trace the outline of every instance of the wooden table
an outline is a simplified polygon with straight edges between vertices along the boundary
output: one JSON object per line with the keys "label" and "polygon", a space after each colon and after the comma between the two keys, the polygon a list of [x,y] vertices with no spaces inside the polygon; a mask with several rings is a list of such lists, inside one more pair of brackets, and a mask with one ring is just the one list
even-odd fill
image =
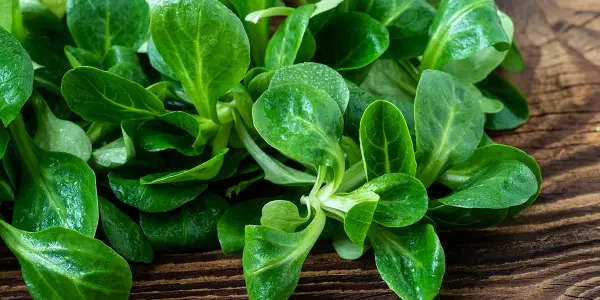
{"label": "wooden table", "polygon": [[[497,0],[498,5],[512,17],[516,26],[516,37],[527,63],[527,71],[510,77],[527,95],[531,106],[531,121],[513,132],[492,134],[495,141],[519,147],[535,157],[541,166],[544,177],[542,193],[537,203],[515,218],[498,227],[484,230],[441,234],[447,260],[447,270],[441,293],[443,299],[592,299],[600,297],[600,0]],[[153,265],[133,265],[134,281],[131,299],[246,299],[240,259],[214,252],[158,256]],[[317,248],[307,260],[294,299],[397,299],[380,278],[370,254],[358,261],[343,261],[330,248]],[[20,274],[18,262],[5,247],[0,252],[0,299],[29,299]]]}

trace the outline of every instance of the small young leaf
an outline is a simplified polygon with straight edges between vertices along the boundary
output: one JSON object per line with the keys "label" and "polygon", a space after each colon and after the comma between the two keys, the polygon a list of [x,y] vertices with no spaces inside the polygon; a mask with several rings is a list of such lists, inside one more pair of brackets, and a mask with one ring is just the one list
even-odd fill
{"label": "small young leaf", "polygon": [[150,263],[154,260],[154,251],[144,235],[140,227],[126,214],[109,201],[103,198],[99,197],[99,204],[102,228],[112,246],[118,253],[122,255],[130,261]]}
{"label": "small young leaf", "polygon": [[307,222],[309,217],[301,218],[297,207],[293,202],[282,200],[275,200],[266,204],[262,209],[262,215],[260,221],[261,225],[292,233],[295,232],[297,227]]}
{"label": "small young leaf", "polygon": [[171,211],[195,199],[207,188],[207,184],[188,186],[158,185],[147,185],[140,183],[140,179],[134,179],[128,178],[127,174],[122,174],[119,172],[110,172],[108,175],[110,187],[117,198],[127,204],[135,207],[142,211],[154,213]]}
{"label": "small young leaf", "polygon": [[75,68],[83,66],[88,66],[97,68],[101,68],[102,64],[102,60],[99,56],[92,52],[86,50],[82,48],[78,48],[67,45],[64,48],[65,54],[72,68]]}
{"label": "small young leaf", "polygon": [[432,225],[426,224],[416,224],[409,227],[393,229],[386,228],[379,226],[372,226],[369,235],[375,254],[375,261],[382,278],[397,295],[403,299],[426,299],[431,300],[437,295],[440,288],[445,270],[445,255],[439,240]]}
{"label": "small young leaf", "polygon": [[133,159],[136,154],[134,143],[135,131],[134,124],[129,122],[122,122],[121,127],[122,136],[112,142],[97,149],[92,152],[91,164],[100,169],[115,169],[121,167]]}
{"label": "small young leaf", "polygon": [[360,125],[360,142],[367,180],[371,180],[388,173],[403,173],[414,176],[417,168],[412,140],[407,126],[403,116],[399,109],[389,102],[380,100],[370,104],[363,114]]}
{"label": "small young leaf", "polygon": [[125,260],[102,242],[93,238],[70,229],[59,227],[53,227],[37,232],[27,232],[19,230],[0,220],[0,235],[12,252],[17,256],[25,282],[32,297],[37,300],[46,299],[72,299],[76,300],[93,299],[107,299],[123,300],[128,299],[132,283],[132,276],[129,266]]}
{"label": "small young leaf", "polygon": [[370,241],[367,239],[361,247],[359,247],[353,243],[343,230],[337,230],[334,234],[332,242],[334,248],[339,256],[344,259],[349,260],[355,260],[363,256],[371,247]]}
{"label": "small young leaf", "polygon": [[45,150],[53,152],[60,152],[72,154],[85,161],[89,160],[92,152],[92,145],[90,140],[84,130],[76,124],[70,121],[58,119],[52,112],[44,100],[37,92],[31,99],[35,110],[35,114],[37,122],[37,130],[33,140],[36,145]]}
{"label": "small young leaf", "polygon": [[217,236],[217,223],[219,219],[230,206],[227,202],[215,194],[206,194],[198,199],[170,212],[153,214],[140,212],[140,225],[146,236],[156,251],[165,252],[201,250],[212,250],[217,248],[219,244]]}
{"label": "small young leaf", "polygon": [[379,195],[379,201],[373,217],[374,221],[386,227],[404,227],[416,223],[424,216],[427,211],[428,205],[428,197],[426,189],[420,181],[411,176],[405,174],[395,173],[383,175],[368,182],[355,191],[360,192],[373,192]]}
{"label": "small young leaf", "polygon": [[513,43],[501,65],[503,68],[512,73],[522,73],[525,68],[525,64],[519,48],[517,44],[513,42]]}

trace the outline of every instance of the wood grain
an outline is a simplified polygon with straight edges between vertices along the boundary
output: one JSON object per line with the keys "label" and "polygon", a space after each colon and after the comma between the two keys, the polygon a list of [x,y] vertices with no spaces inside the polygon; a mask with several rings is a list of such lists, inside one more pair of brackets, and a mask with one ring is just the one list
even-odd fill
{"label": "wood grain", "polygon": [[[542,193],[537,203],[515,218],[498,227],[478,231],[442,233],[441,237],[447,257],[447,272],[441,293],[441,299],[593,299],[600,297],[600,0],[497,0],[498,5],[512,17],[516,26],[516,40],[521,47],[527,66],[525,73],[509,76],[525,93],[530,101],[532,116],[528,123],[512,132],[496,133],[491,136],[498,142],[519,147],[534,156],[540,163],[544,177]],[[134,281],[131,299],[246,299],[239,257],[230,257],[214,251],[206,253],[167,255],[158,256],[154,265],[133,265]],[[338,258],[328,246],[320,246],[307,259],[294,299],[398,299],[378,276],[371,254],[357,261],[345,261]],[[29,299],[20,274],[18,264],[7,249],[0,249],[0,299]]]}

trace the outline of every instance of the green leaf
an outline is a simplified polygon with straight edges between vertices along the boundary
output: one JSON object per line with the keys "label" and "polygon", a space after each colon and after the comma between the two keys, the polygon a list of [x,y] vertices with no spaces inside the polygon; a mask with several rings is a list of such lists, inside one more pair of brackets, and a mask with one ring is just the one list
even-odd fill
{"label": "green leaf", "polygon": [[227,198],[229,198],[233,197],[234,192],[235,196],[239,196],[239,194],[255,183],[256,183],[265,178],[264,172],[260,172],[255,175],[249,179],[247,180],[243,180],[232,186],[226,189],[225,194]]}
{"label": "green leaf", "polygon": [[64,48],[65,54],[72,68],[75,68],[83,66],[89,66],[97,68],[101,68],[102,64],[102,59],[96,54],[92,52],[86,50],[82,48],[77,48],[67,45]]}
{"label": "green leaf", "polygon": [[115,169],[124,165],[133,159],[136,154],[135,145],[134,147],[135,129],[134,124],[127,122],[122,122],[121,127],[122,137],[118,138],[110,143],[92,151],[91,164],[100,169]]}
{"label": "green leaf", "polygon": [[484,117],[478,100],[454,77],[446,73],[430,70],[425,70],[422,75],[417,91],[415,103],[416,146],[417,150],[416,157],[418,165],[417,178],[421,180],[426,187],[430,186],[437,178],[447,170],[467,160],[477,147],[483,134]]}
{"label": "green leaf", "polygon": [[269,89],[279,85],[295,83],[309,85],[327,92],[338,105],[341,112],[344,113],[348,105],[349,97],[349,91],[346,83],[343,78],[339,73],[325,65],[309,62],[283,67],[277,71],[270,81]]}
{"label": "green leaf", "polygon": [[366,77],[360,86],[361,88],[382,99],[390,101],[394,100],[411,103],[413,102],[416,94],[416,89],[418,82],[418,76],[414,66],[408,61],[402,62],[398,62],[391,60],[386,60],[380,59],[372,64]]}
{"label": "green leaf", "polygon": [[359,162],[362,162],[362,154],[360,148],[360,146],[351,138],[346,136],[342,136],[340,143],[340,145],[342,148],[346,156],[346,159],[349,164],[349,165],[353,165]]}
{"label": "green leaf", "polygon": [[362,154],[367,180],[372,180],[382,175],[392,173],[403,173],[414,176],[416,172],[417,166],[411,137],[402,113],[390,102],[380,100],[370,104],[363,114],[360,125],[360,142]]}
{"label": "green leaf", "polygon": [[26,130],[21,116],[9,128],[20,159],[21,175],[19,188],[15,203],[13,218],[13,224],[18,228],[29,231],[39,231],[52,226],[60,226],[76,230],[86,235],[93,237],[96,231],[99,217],[95,175],[91,168],[81,159],[70,154],[57,152],[49,152],[34,145]]}
{"label": "green leaf", "polygon": [[517,44],[513,42],[511,47],[508,52],[504,60],[501,65],[504,69],[512,73],[519,73],[523,72],[525,68],[525,64],[519,48]]}
{"label": "green leaf", "polygon": [[187,132],[176,127],[156,120],[152,120],[142,123],[137,129],[136,136],[136,140],[142,149],[151,152],[157,152],[169,149],[174,149],[187,156],[194,156],[202,154],[204,147],[193,148],[194,141],[194,137],[190,136]]}
{"label": "green leaf", "polygon": [[302,265],[324,228],[326,219],[325,215],[321,209],[317,208],[313,219],[307,227],[299,232],[290,233],[265,226],[249,225],[245,228],[245,245],[242,258],[244,274],[249,299],[286,299],[292,294],[298,282]]}
{"label": "green leaf", "polygon": [[17,257],[20,265],[22,274],[31,296],[35,299],[86,299],[128,299],[132,283],[132,277],[130,269],[126,261],[103,242],[69,229],[60,227],[52,227],[39,232],[27,232],[19,230],[0,220],[0,234],[8,247]]}
{"label": "green leaf", "polygon": [[266,68],[273,70],[276,70],[284,66],[290,65],[294,64],[304,36],[307,29],[310,17],[316,7],[313,5],[303,5],[292,12],[279,27],[269,42],[266,50],[265,63]]}
{"label": "green leaf", "polygon": [[537,192],[538,188],[535,175],[525,164],[515,160],[506,160],[483,168],[455,189],[455,192],[443,198],[439,199],[440,203],[451,206],[466,208],[502,209],[523,204],[532,196]]}
{"label": "green leaf", "polygon": [[507,216],[509,209],[470,209],[445,205],[437,201],[430,201],[427,216],[432,219],[440,230],[466,230],[483,228],[496,226],[503,222]]}
{"label": "green leaf", "polygon": [[185,170],[163,173],[159,173],[145,176],[140,178],[140,182],[145,185],[162,184],[195,181],[205,181],[214,178],[219,172],[223,163],[224,158],[229,149],[225,148],[214,154],[214,156],[207,161],[193,168]]}
{"label": "green leaf", "polygon": [[[493,46],[497,51],[505,51],[509,49],[511,41],[503,29],[494,0],[446,0],[441,2],[430,30],[430,39],[421,62],[421,70],[432,69],[443,70],[449,62],[467,59],[482,50]],[[474,74],[478,70],[469,70]],[[471,75],[465,73],[454,75]]]}
{"label": "green leaf", "polygon": [[243,80],[243,84],[246,89],[248,90],[250,84],[254,78],[263,73],[269,72],[272,71],[264,67],[254,67],[247,72]]}
{"label": "green leaf", "polygon": [[519,161],[527,166],[535,176],[537,184],[537,192],[533,195],[522,205],[510,208],[510,215],[514,215],[526,207],[532,204],[537,198],[540,192],[542,181],[542,176],[540,168],[537,162],[531,157],[524,152],[516,148],[504,145],[497,144],[494,144],[478,148],[468,160],[461,164],[452,168],[438,179],[441,183],[453,189],[457,189],[461,185],[475,175],[481,170],[487,167],[496,165],[504,161],[511,160]]}
{"label": "green leaf", "polygon": [[84,130],[73,122],[56,118],[42,97],[37,93],[32,96],[31,101],[34,107],[37,124],[37,130],[33,140],[37,146],[47,151],[69,153],[85,161],[90,159],[92,151],[92,145],[90,140]]}
{"label": "green leaf", "polygon": [[219,219],[229,207],[228,203],[217,195],[209,193],[171,212],[153,214],[149,213],[140,213],[140,225],[151,244],[156,251],[165,252],[176,252],[198,250],[212,250],[217,248],[219,244],[217,236],[217,223]]}
{"label": "green leaf", "polygon": [[0,172],[0,201],[5,202],[14,202],[15,198],[15,191],[12,185],[10,178],[6,175],[5,176],[5,172]]}
{"label": "green leaf", "polygon": [[358,247],[362,247],[372,222],[374,213],[378,205],[379,197],[376,193],[364,190],[356,191],[346,194],[335,194],[325,199],[321,199],[321,204],[324,211],[339,221],[343,221],[344,225],[344,230],[352,242]]}
{"label": "green leaf", "polygon": [[124,78],[92,67],[78,67],[66,73],[62,81],[62,93],[70,108],[85,120],[93,122],[119,124],[123,121],[151,119],[166,112],[162,102],[153,94],[140,85]]}
{"label": "green leaf", "polygon": [[131,261],[138,262],[151,263],[154,258],[154,252],[150,244],[147,240],[138,224],[137,224],[126,214],[109,201],[99,196],[99,204],[102,228],[113,248],[120,254]]}
{"label": "green leaf", "polygon": [[207,184],[187,186],[161,185],[147,185],[140,183],[140,179],[132,178],[125,173],[119,172],[109,172],[108,177],[110,186],[117,199],[142,211],[147,212],[154,213],[171,211],[197,198],[208,187]]}
{"label": "green leaf", "polygon": [[394,229],[390,229],[379,226],[373,226],[369,232],[369,237],[375,253],[375,261],[382,278],[395,293],[400,297],[407,300],[418,299],[433,299],[439,292],[445,270],[445,255],[439,240],[432,225],[426,224],[416,224],[409,227]]}
{"label": "green leaf", "polygon": [[3,158],[7,150],[9,141],[10,141],[10,136],[8,131],[4,128],[0,128],[0,158]]}
{"label": "green leaf", "polygon": [[338,255],[342,258],[348,260],[355,260],[361,257],[371,248],[370,240],[365,240],[363,245],[359,247],[353,243],[343,230],[337,230],[334,234],[332,244]]}
{"label": "green leaf", "polygon": [[486,96],[500,100],[504,105],[503,110],[495,114],[490,114],[486,116],[485,128],[489,130],[504,130],[513,129],[525,123],[529,118],[530,111],[527,100],[521,91],[506,79],[495,73],[491,73],[485,80],[477,85],[483,91]]}
{"label": "green leaf", "polygon": [[[249,38],[251,54],[255,66],[264,66],[264,62],[265,54],[270,32],[270,22],[267,17],[256,22],[243,21],[243,25]],[[249,14],[254,11],[266,9],[274,6],[274,0],[228,0],[234,7],[240,19],[244,19]]]}
{"label": "green leaf", "polygon": [[110,50],[107,54],[104,60],[104,65],[108,70],[109,72],[132,81],[144,86],[146,86],[150,84],[148,77],[144,72],[142,68],[135,49],[122,46],[112,46]]}
{"label": "green leaf", "polygon": [[307,29],[302,39],[302,41],[294,62],[296,64],[301,63],[308,62],[312,60],[316,52],[316,41],[310,30]]}
{"label": "green leaf", "polygon": [[416,223],[424,216],[427,211],[428,205],[428,197],[426,189],[420,181],[411,176],[405,174],[395,173],[383,175],[368,182],[356,190],[358,192],[373,192],[379,195],[379,201],[373,219],[377,223],[387,227],[404,227]]}
{"label": "green leaf", "polygon": [[349,70],[361,68],[371,63],[381,56],[388,48],[390,41],[388,29],[382,24],[368,15],[363,13],[353,12],[348,12],[335,15],[317,35],[317,42],[318,48],[316,60],[329,66],[337,70]]}
{"label": "green leaf", "polygon": [[174,78],[173,73],[164,60],[160,55],[152,39],[149,39],[147,45],[147,52],[150,64],[154,69],[170,78]]}
{"label": "green leaf", "polygon": [[[473,83],[480,82],[489,74],[500,65],[505,58],[508,52],[507,50],[499,51],[494,46],[490,46],[481,50],[480,50],[473,55],[461,60],[450,61],[445,67],[444,70],[449,73],[466,82]],[[509,16],[498,10],[498,15],[500,19],[503,29],[508,38],[508,42],[512,44],[514,32],[514,26]]]}
{"label": "green leaf", "polygon": [[254,105],[253,112],[255,127],[265,141],[285,155],[297,161],[319,166],[328,166],[334,168],[334,187],[338,187],[342,180],[345,167],[345,159],[339,143],[343,128],[343,119],[337,103],[323,90],[304,84],[282,84],[268,89],[257,101]]}
{"label": "green leaf", "polygon": [[261,225],[292,233],[295,232],[297,227],[307,222],[309,217],[309,216],[304,218],[300,216],[298,208],[295,204],[289,201],[281,200],[275,200],[266,204],[262,209],[262,215],[260,221]]}
{"label": "green leaf", "polygon": [[207,119],[200,118],[196,115],[194,115],[181,111],[176,111],[172,112],[169,112],[158,117],[160,120],[170,124],[183,130],[194,138],[193,142],[190,146],[197,148],[206,144],[212,137],[216,135],[219,128],[219,126]]}
{"label": "green leaf", "polygon": [[32,63],[29,56],[16,39],[11,36],[11,34],[2,28],[0,28],[0,52],[2,55],[0,58],[0,75],[3,79],[2,87],[0,90],[0,118],[6,128],[17,116],[22,107],[33,91],[33,86],[34,72]]}
{"label": "green leaf", "polygon": [[57,18],[62,19],[66,13],[66,6],[67,0],[41,0],[42,3],[50,10],[55,14]]}
{"label": "green leaf", "polygon": [[160,55],[173,73],[174,77],[180,81],[202,117],[211,118],[215,123],[220,124],[217,114],[216,105],[218,99],[242,80],[250,63],[250,47],[248,39],[241,22],[234,14],[217,0],[196,1],[192,0],[177,0],[175,1],[162,1],[153,7],[150,29],[153,41]]}
{"label": "green leaf", "polygon": [[261,198],[242,202],[231,207],[222,215],[217,224],[218,236],[222,251],[226,254],[233,254],[241,252],[244,246],[245,225],[260,225],[263,206],[273,199],[267,198]]}
{"label": "green leaf", "polygon": [[272,78],[275,74],[275,71],[270,71],[268,72],[260,73],[253,78],[248,85],[248,93],[250,94],[251,98],[255,100],[259,98],[268,88]]}
{"label": "green leaf", "polygon": [[112,0],[103,1],[73,0],[69,0],[67,4],[67,25],[77,45],[98,55],[104,57],[112,45],[118,45],[128,47],[134,49],[138,49],[145,41],[147,36],[149,25],[149,7],[147,2],[143,0],[132,0],[128,1]]}
{"label": "green leaf", "polygon": [[403,59],[421,56],[426,48],[429,37],[429,29],[433,21],[435,14],[435,10],[426,0],[359,0],[357,4],[358,11],[366,13],[386,26],[389,32],[390,38],[390,45],[384,56],[393,59]]}
{"label": "green leaf", "polygon": [[310,174],[296,170],[283,164],[263,151],[256,143],[248,133],[237,113],[234,113],[234,123],[236,131],[242,143],[251,156],[265,173],[264,179],[279,185],[290,186],[288,185],[295,186],[313,185],[316,180],[316,177]]}

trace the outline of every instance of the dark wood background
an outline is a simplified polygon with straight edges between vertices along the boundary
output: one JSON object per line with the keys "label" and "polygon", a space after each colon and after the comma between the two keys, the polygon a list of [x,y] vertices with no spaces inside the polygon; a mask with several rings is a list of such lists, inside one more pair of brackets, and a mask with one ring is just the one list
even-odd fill
{"label": "dark wood background", "polygon": [[[492,134],[495,141],[519,147],[535,157],[541,165],[544,178],[542,193],[537,203],[515,218],[498,227],[477,231],[440,234],[447,258],[447,270],[441,293],[441,299],[600,299],[600,0],[497,0],[498,5],[512,17],[516,26],[516,39],[528,64],[525,73],[509,76],[527,95],[531,106],[531,121],[514,131]],[[158,256],[153,265],[133,265],[134,283],[131,299],[246,299],[240,259],[214,251],[208,253],[165,255]],[[315,249],[305,264],[294,299],[398,299],[379,278],[371,253],[358,261],[343,261],[328,247]],[[29,299],[28,294],[21,277],[17,261],[5,247],[0,252],[0,299]]]}

